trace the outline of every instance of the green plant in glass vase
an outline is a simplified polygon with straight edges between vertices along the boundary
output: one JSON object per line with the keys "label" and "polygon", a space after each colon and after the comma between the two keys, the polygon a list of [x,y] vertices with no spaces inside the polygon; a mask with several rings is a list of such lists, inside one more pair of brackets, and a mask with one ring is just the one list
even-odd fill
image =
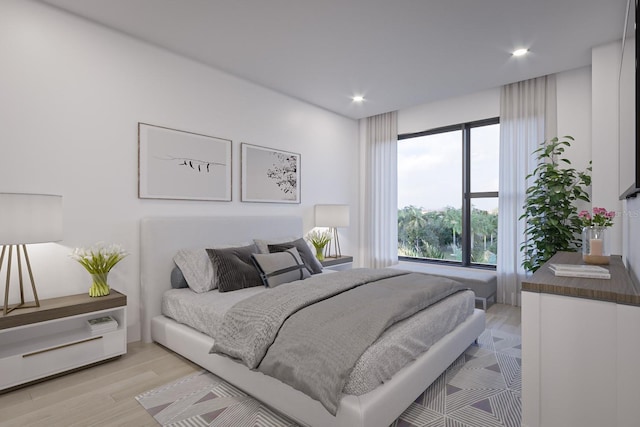
{"label": "green plant in glass vase", "polygon": [[311,231],[307,234],[306,238],[314,247],[316,251],[316,258],[320,261],[324,261],[324,250],[326,246],[331,240],[332,236],[330,230],[318,230],[316,229]]}
{"label": "green plant in glass vase", "polygon": [[128,255],[120,245],[114,244],[108,246],[101,243],[98,243],[90,248],[75,248],[69,256],[73,259],[77,261],[91,274],[93,282],[88,294],[92,297],[98,297],[110,294],[110,288],[107,281],[108,274],[113,267],[121,260]]}
{"label": "green plant in glass vase", "polygon": [[536,155],[537,165],[531,174],[527,175],[526,179],[534,178],[533,184],[527,188],[525,202],[523,206],[524,212],[519,219],[525,219],[525,239],[520,248],[524,255],[523,268],[528,271],[534,272],[558,251],[575,251],[581,244],[582,222],[576,211],[576,201],[591,201],[585,188],[591,185],[591,162],[584,172],[571,167],[571,161],[564,157],[565,151],[575,139],[570,136],[565,136],[560,139],[556,137],[543,143],[532,153]]}

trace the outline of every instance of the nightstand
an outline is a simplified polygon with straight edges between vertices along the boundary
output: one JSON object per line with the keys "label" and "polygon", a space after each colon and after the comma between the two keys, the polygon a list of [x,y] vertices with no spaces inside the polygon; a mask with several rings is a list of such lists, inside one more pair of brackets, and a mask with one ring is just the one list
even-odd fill
{"label": "nightstand", "polygon": [[[51,376],[117,357],[126,353],[127,344],[126,333],[126,296],[112,289],[109,296],[93,298],[86,294],[40,300],[40,307],[16,310],[4,316],[0,315],[0,390],[9,389]],[[118,322],[117,329],[101,333],[92,333],[86,321],[110,315]]]}
{"label": "nightstand", "polygon": [[326,257],[321,263],[324,268],[337,271],[348,270],[352,268],[353,260],[353,256],[341,256],[339,257]]}

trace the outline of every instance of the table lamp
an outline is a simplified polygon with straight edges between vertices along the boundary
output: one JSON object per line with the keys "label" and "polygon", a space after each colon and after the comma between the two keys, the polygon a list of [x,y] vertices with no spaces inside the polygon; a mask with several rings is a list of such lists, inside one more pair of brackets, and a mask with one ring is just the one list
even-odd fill
{"label": "table lamp", "polygon": [[[315,226],[320,227],[330,227],[332,234],[332,239],[334,247],[335,257],[337,258],[342,256],[338,237],[337,228],[340,227],[349,227],[349,205],[339,205],[335,204],[331,205],[326,205],[315,205]],[[331,242],[327,247],[328,252],[326,256],[331,257]]]}
{"label": "table lamp", "polygon": [[[6,267],[6,279],[4,298],[4,315],[18,308],[40,307],[40,305],[26,246],[28,244],[51,242],[62,240],[62,196],[56,195],[13,193],[0,193],[0,244],[2,248],[0,255],[0,273]],[[8,304],[12,265],[15,261],[17,265],[20,293],[20,303],[10,308]],[[23,260],[31,282],[32,291],[35,301],[30,305],[25,304],[23,281]],[[5,254],[7,259],[6,266],[4,265]]]}

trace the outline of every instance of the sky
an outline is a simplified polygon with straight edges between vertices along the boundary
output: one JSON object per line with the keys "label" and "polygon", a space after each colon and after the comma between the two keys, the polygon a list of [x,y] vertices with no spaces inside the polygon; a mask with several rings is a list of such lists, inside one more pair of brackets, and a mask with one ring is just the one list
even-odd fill
{"label": "sky", "polygon": [[[454,131],[445,133],[403,140],[398,141],[398,209],[411,205],[429,210],[439,210],[448,206],[460,208],[462,195],[462,131]],[[471,172],[472,192],[483,191],[498,191],[499,167],[499,125],[491,125],[479,128],[473,128],[471,132]],[[492,211],[497,209],[497,199],[474,199],[472,203],[476,208]]]}

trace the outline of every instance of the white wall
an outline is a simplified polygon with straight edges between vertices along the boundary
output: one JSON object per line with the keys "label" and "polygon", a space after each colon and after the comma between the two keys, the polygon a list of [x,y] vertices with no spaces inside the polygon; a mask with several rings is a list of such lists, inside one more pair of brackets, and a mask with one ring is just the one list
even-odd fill
{"label": "white wall", "polygon": [[[110,273],[110,285],[128,295],[129,341],[139,339],[139,220],[145,216],[282,214],[303,216],[305,232],[312,228],[314,203],[350,203],[353,218],[357,218],[357,122],[273,92],[39,3],[21,0],[3,0],[0,4],[0,168],[0,192],[62,193],[64,206],[64,240],[57,244],[32,245],[30,252],[40,299],[86,292],[91,280],[81,266],[67,256],[73,247],[90,245],[98,241],[121,243],[131,254]],[[137,199],[138,157],[137,122],[144,122],[233,140],[233,202],[204,202]],[[240,203],[240,146],[242,142],[297,152],[302,156],[302,203],[298,205]],[[355,253],[356,226],[340,231],[343,253]],[[16,301],[17,295],[13,292],[9,301]]]}
{"label": "white wall", "polygon": [[445,126],[496,117],[500,115],[500,89],[496,88],[463,96],[448,99],[404,109],[398,112],[398,133],[402,134],[418,132]]}
{"label": "white wall", "polygon": [[640,286],[640,239],[637,237],[640,236],[640,197],[626,200],[623,204],[623,214],[624,259],[632,277],[636,284],[636,286]]}
{"label": "white wall", "polygon": [[581,68],[556,74],[557,108],[557,136],[571,135],[575,140],[567,153],[573,167],[579,170],[584,170],[591,159],[592,138],[591,121],[591,66]]}
{"label": "white wall", "polygon": [[[617,41],[603,46],[592,49],[592,130],[593,141],[591,156],[593,164],[592,185],[592,205],[622,213],[622,204],[619,200],[619,162],[618,139],[618,89],[619,67],[621,52],[621,42]],[[622,220],[618,219],[611,228],[611,253],[622,254]]]}
{"label": "white wall", "polygon": [[[607,80],[609,90],[613,89],[620,98],[619,121],[619,171],[620,177],[618,190],[620,194],[628,190],[635,178],[635,158],[634,153],[636,141],[636,96],[635,77],[636,72],[635,63],[635,38],[628,38],[625,45],[624,60],[620,75],[620,90],[611,86],[611,79]],[[622,224],[622,252],[624,261],[637,285],[640,286],[640,239],[636,238],[640,235],[640,198],[636,197],[622,202],[621,215],[617,221]],[[594,56],[594,60],[612,56],[618,59],[622,51],[620,42],[604,46],[598,49],[598,56]],[[612,117],[606,116],[610,120],[605,123],[610,128],[616,125],[616,116]],[[614,70],[607,68],[610,75]],[[606,67],[603,63],[602,68]]]}

